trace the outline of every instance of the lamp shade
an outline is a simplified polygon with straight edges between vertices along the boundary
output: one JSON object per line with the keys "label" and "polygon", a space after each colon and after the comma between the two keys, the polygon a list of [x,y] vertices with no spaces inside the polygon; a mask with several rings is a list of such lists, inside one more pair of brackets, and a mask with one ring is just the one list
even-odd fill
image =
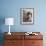
{"label": "lamp shade", "polygon": [[14,25],[14,18],[5,18],[5,25]]}

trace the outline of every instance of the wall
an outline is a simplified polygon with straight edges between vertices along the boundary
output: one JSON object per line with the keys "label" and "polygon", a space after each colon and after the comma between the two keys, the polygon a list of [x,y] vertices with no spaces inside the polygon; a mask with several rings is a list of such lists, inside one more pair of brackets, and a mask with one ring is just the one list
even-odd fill
{"label": "wall", "polygon": [[[43,32],[44,31],[42,30],[46,31],[45,25],[46,25],[46,20],[45,22],[46,18],[46,9],[45,4],[46,6],[46,1],[44,0],[1,0],[1,13],[0,17],[3,17],[1,18],[6,17],[14,17],[15,21],[15,23],[13,27],[11,29],[12,31],[39,31]],[[21,25],[20,22],[20,8],[34,8],[34,24],[32,25]],[[7,30],[8,27],[5,25],[3,25],[1,31],[2,29],[2,32],[8,31]],[[14,29],[12,29],[13,28],[14,26]],[[7,27],[7,28],[6,29],[6,27]],[[45,29],[45,30],[44,30],[44,29]]]}
{"label": "wall", "polygon": [[[0,18],[3,18],[1,19],[8,17],[13,17],[15,19],[15,23],[14,26],[11,27],[11,32],[28,32],[26,31],[32,32],[30,31],[34,32],[39,31],[43,33],[43,35],[46,36],[46,25],[45,27],[46,23],[46,0],[0,0]],[[20,24],[20,8],[34,8],[34,24],[32,25],[24,25]],[[6,32],[7,31],[8,33],[8,26],[4,24],[1,25],[0,23],[1,27],[0,25],[0,31],[2,32]],[[46,42],[44,40],[45,45],[44,43],[45,46]],[[46,37],[45,37],[43,38],[46,40],[45,38],[46,38]]]}

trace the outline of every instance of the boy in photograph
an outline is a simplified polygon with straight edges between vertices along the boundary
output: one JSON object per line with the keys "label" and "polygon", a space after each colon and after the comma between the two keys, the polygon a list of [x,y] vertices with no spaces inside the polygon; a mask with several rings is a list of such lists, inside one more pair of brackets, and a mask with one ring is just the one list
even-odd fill
{"label": "boy in photograph", "polygon": [[29,10],[28,12],[23,14],[23,22],[32,22],[32,14]]}

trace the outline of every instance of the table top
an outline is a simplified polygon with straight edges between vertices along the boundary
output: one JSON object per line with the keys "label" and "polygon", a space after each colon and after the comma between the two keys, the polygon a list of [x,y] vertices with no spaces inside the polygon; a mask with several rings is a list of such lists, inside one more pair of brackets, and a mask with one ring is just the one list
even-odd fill
{"label": "table top", "polygon": [[[4,34],[4,38],[7,39],[30,39],[28,40],[33,39],[43,39],[43,35],[39,32],[31,32],[33,33],[28,35],[24,34],[28,32],[11,32],[11,35],[9,35],[6,31]],[[37,34],[39,35],[35,35],[35,33]]]}

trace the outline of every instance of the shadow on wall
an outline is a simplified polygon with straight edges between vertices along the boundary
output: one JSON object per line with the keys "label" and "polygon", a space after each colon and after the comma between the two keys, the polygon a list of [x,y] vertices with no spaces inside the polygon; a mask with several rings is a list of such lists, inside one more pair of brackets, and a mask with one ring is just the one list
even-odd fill
{"label": "shadow on wall", "polygon": [[3,35],[5,33],[2,33],[2,26],[5,22],[5,17],[4,16],[0,16],[0,46],[3,46],[3,38],[4,40]]}

